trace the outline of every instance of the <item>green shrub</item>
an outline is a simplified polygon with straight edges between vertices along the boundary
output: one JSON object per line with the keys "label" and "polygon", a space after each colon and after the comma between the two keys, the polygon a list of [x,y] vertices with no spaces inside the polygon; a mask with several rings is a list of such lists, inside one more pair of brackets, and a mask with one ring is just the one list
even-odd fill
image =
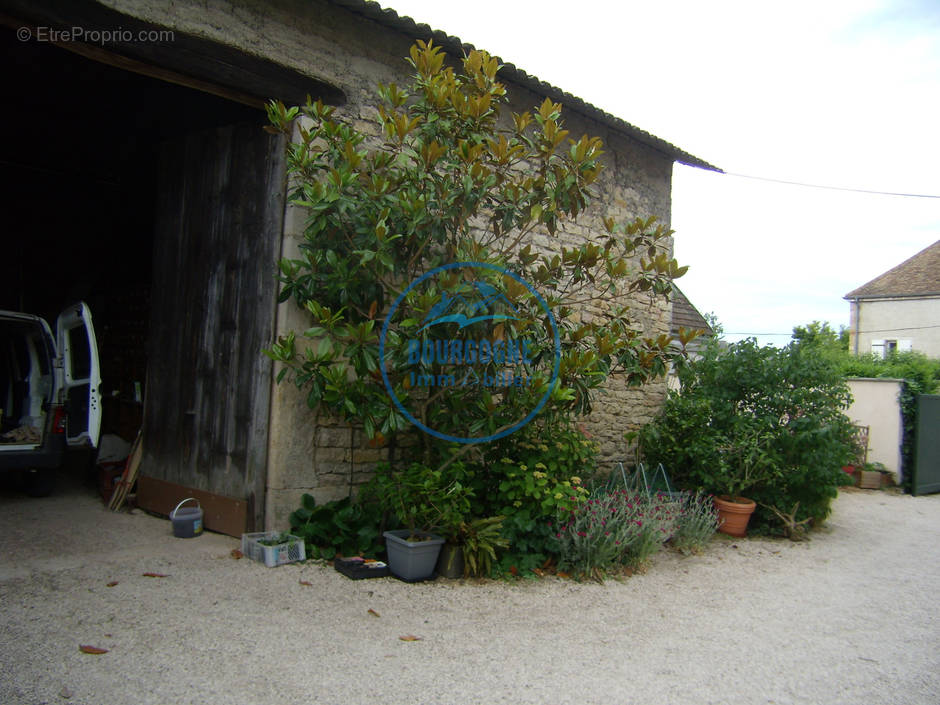
{"label": "green shrub", "polygon": [[579,504],[587,493],[583,484],[596,473],[597,446],[578,430],[564,425],[547,428],[540,424],[532,423],[513,434],[486,445],[482,450],[482,462],[471,469],[475,491],[474,514],[480,516],[503,515],[502,535],[509,541],[511,556],[506,566],[515,565],[517,570],[530,569],[544,562],[555,550],[552,525],[559,517]]}
{"label": "green shrub", "polygon": [[[278,101],[268,104],[269,130],[287,137],[288,201],[306,214],[299,256],[279,261],[280,302],[292,300],[309,320],[300,330],[286,332],[264,352],[278,364],[277,381],[289,380],[304,392],[309,407],[360,427],[368,438],[395,449],[405,468],[381,467],[364,495],[411,527],[439,525],[452,535],[473,518],[504,516],[501,531],[516,556],[510,566],[535,565],[549,553],[549,522],[578,503],[580,481],[594,472],[596,449],[566,423],[591,412],[593,400],[613,374],[631,386],[647,384],[684,360],[686,346],[698,333],[680,328],[678,339],[650,332],[645,307],[669,299],[674,281],[687,271],[672,256],[672,231],[653,217],[603,217],[603,231],[573,246],[565,237],[598,195],[595,184],[603,168],[600,138],[567,136],[560,104],[546,99],[529,111],[512,114],[497,59],[477,50],[451,62],[436,45],[417,41],[406,59],[414,70],[407,86],[380,85],[375,100],[384,139],[362,132],[352,120],[319,101],[289,108]],[[453,328],[421,325],[445,296],[462,296],[471,284],[505,290],[521,318],[474,325],[481,340],[532,337],[528,374],[534,384],[495,392],[483,384],[457,384],[445,394],[433,394],[411,380],[413,373],[439,379],[450,363],[411,359],[409,342],[439,343],[452,338]],[[471,281],[457,275],[418,290],[410,286],[432,270],[463,261],[483,263]],[[538,421],[496,442],[455,447],[447,438],[496,436],[515,427],[538,404]],[[484,376],[498,372],[503,363],[494,358],[478,368]],[[537,252],[529,241],[534,231],[551,243]],[[414,420],[439,433],[412,433]],[[382,326],[394,306],[394,326]],[[546,308],[555,322],[544,326]],[[534,297],[523,280],[543,294]]]}
{"label": "green shrub", "polygon": [[420,532],[438,531],[450,539],[455,539],[462,525],[470,516],[470,500],[474,492],[466,483],[467,476],[460,461],[451,464],[447,471],[436,470],[420,463],[413,463],[397,468],[386,462],[379,463],[373,476],[360,490],[360,498],[374,501],[385,512],[393,514],[413,534]]}
{"label": "green shrub", "polygon": [[848,482],[840,467],[852,458],[852,423],[842,412],[850,402],[850,394],[837,365],[811,348],[793,344],[784,348],[760,347],[750,338],[723,349],[715,345],[707,347],[703,356],[680,372],[681,392],[670,394],[659,417],[643,429],[640,435],[644,456],[652,462],[663,462],[679,487],[717,494],[744,492],[760,505],[752,525],[765,527],[779,520],[769,507],[789,508],[800,502],[800,514],[818,523],[827,517],[838,486]]}
{"label": "green shrub", "polygon": [[[348,497],[318,506],[313,495],[303,494],[302,506],[289,516],[291,533],[304,539],[308,557],[330,559],[337,555],[375,557],[385,551],[382,537],[383,519],[381,508],[376,503],[354,502]],[[387,526],[383,528],[395,528],[395,526]]]}
{"label": "green shrub", "polygon": [[869,354],[858,356],[849,353],[849,330],[843,327],[837,334],[828,324],[815,321],[807,325],[794,327],[793,338],[801,347],[813,349],[834,363],[845,377],[895,378],[903,380],[900,401],[903,424],[902,451],[902,464],[901,471],[907,485],[913,473],[915,438],[917,423],[917,396],[921,394],[933,394],[940,388],[940,360],[929,358],[918,352],[894,352],[885,357]]}

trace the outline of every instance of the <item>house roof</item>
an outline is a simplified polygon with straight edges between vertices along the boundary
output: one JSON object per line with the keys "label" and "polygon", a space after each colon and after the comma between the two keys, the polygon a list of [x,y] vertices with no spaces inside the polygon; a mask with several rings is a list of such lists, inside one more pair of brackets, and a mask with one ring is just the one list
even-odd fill
{"label": "house roof", "polygon": [[677,336],[680,328],[705,330],[705,336],[713,336],[714,332],[701,314],[679,288],[673,283],[672,308],[672,316],[670,330],[671,335]]}
{"label": "house roof", "polygon": [[935,296],[940,296],[940,240],[934,243],[912,257],[858,288],[845,295],[845,299]]}
{"label": "house roof", "polygon": [[[511,63],[505,63],[498,73],[504,78],[562,104],[642,143],[662,153],[683,164],[722,173],[722,170],[635,126],[577,97],[528,74]],[[439,30],[434,30],[427,24],[417,23],[409,17],[398,15],[394,10],[382,8],[378,3],[367,0],[328,0],[336,5],[417,39],[431,39],[445,50],[457,55],[474,49],[473,45],[466,43]]]}

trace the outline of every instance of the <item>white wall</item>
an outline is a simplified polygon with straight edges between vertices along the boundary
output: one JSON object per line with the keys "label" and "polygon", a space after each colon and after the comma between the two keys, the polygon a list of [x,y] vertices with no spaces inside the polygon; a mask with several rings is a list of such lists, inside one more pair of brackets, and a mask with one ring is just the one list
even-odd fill
{"label": "white wall", "polygon": [[[923,298],[863,300],[850,303],[850,351],[863,355],[872,352],[872,341],[887,340],[910,341],[911,350],[921,352],[932,358],[940,358],[940,297]],[[855,342],[857,330],[858,346],[856,351]]]}
{"label": "white wall", "polygon": [[902,420],[899,397],[902,380],[892,379],[849,378],[848,384],[855,401],[845,413],[858,425],[869,426],[869,443],[868,462],[882,462],[887,469],[895,473],[896,482],[902,481],[901,468]]}

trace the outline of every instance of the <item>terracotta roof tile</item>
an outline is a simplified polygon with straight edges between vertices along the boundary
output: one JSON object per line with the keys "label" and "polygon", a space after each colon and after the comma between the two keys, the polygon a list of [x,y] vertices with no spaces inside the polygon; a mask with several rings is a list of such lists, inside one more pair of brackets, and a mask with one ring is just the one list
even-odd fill
{"label": "terracotta roof tile", "polygon": [[672,315],[670,331],[673,336],[677,335],[680,327],[691,329],[701,329],[706,331],[706,335],[714,335],[714,331],[710,327],[704,318],[679,288],[673,284],[672,306]]}

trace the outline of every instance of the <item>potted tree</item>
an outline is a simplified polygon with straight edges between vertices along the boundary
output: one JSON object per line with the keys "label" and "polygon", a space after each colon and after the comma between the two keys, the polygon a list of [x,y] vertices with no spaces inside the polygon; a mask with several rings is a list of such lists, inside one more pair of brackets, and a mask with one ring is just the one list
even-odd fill
{"label": "potted tree", "polygon": [[433,575],[445,538],[433,531],[442,527],[458,527],[469,512],[469,499],[473,491],[458,480],[459,472],[446,473],[416,462],[401,468],[393,468],[387,463],[382,463],[377,469],[369,490],[387,510],[395,514],[406,528],[384,532],[390,572],[406,581],[425,580]]}
{"label": "potted tree", "polygon": [[719,531],[732,536],[745,537],[748,523],[756,507],[756,502],[744,496],[747,490],[769,480],[780,472],[768,448],[769,437],[755,429],[744,429],[735,436],[734,443],[720,448],[719,466],[713,476],[712,486],[702,488],[713,493],[715,506],[719,516]]}

